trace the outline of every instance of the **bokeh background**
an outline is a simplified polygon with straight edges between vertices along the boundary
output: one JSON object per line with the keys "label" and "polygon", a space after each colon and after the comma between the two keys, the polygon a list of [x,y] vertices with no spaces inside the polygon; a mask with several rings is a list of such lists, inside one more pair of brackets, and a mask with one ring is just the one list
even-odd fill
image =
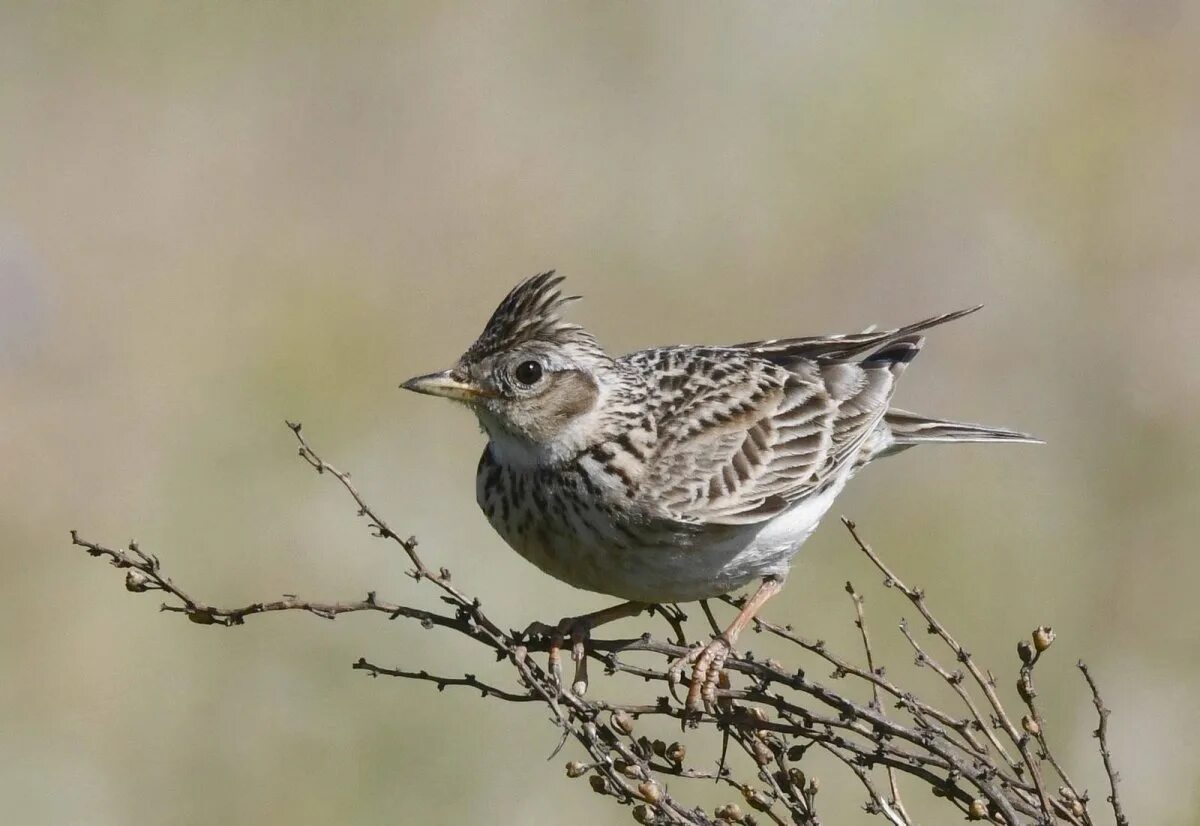
{"label": "bokeh background", "polygon": [[[1196,545],[1200,386],[1200,6],[1194,3],[806,4],[5,3],[0,11],[0,794],[4,822],[49,824],[626,823],[630,815],[564,778],[543,713],[350,672],[360,654],[411,667],[492,672],[460,641],[375,617],[271,616],[227,632],[156,613],[157,598],[125,594],[120,575],[68,545],[69,528],[107,544],[137,538],[186,589],[228,605],[288,592],[344,599],[367,591],[422,605],[437,601],[404,578],[401,554],[369,536],[344,495],[297,460],[284,418],[302,419],[316,448],[352,472],[366,495],[512,627],[606,604],[547,579],[501,545],[473,504],[473,470],[483,440],[467,412],[395,389],[403,378],[450,364],[516,279],[555,266],[588,298],[573,311],[614,352],[672,342],[721,342],[892,325],[982,301],[986,311],[934,333],[896,401],[924,412],[1025,428],[1048,439],[1046,447],[921,449],[870,469],[838,503],[904,576],[928,588],[934,607],[998,674],[1015,674],[1014,642],[1043,621],[1060,633],[1040,680],[1054,744],[1098,798],[1105,791],[1090,735],[1095,720],[1073,661],[1086,657],[1106,691],[1127,806],[1141,824],[1200,824],[1200,607]],[[906,608],[874,575],[832,518],[811,540],[771,616],[854,650],[844,580],[858,583],[890,673],[935,692],[893,627]],[[863,793],[818,765],[827,820],[858,824]],[[956,820],[910,791],[926,823]]]}

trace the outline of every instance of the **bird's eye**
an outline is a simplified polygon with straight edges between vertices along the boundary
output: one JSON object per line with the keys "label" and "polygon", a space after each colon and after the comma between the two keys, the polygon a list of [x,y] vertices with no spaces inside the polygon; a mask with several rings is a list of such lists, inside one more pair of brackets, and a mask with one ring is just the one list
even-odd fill
{"label": "bird's eye", "polygon": [[522,384],[529,386],[533,385],[542,377],[543,369],[540,363],[531,360],[523,362],[517,366],[514,374],[516,379]]}

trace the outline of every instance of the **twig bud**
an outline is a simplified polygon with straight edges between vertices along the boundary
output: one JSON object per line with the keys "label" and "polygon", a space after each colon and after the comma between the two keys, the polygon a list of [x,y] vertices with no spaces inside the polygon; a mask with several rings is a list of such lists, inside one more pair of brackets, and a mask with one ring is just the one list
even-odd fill
{"label": "twig bud", "polygon": [[125,586],[128,591],[138,593],[143,592],[149,589],[150,580],[143,572],[136,570],[129,570],[126,577]]}
{"label": "twig bud", "polygon": [[687,750],[685,746],[678,742],[673,742],[666,749],[665,757],[673,763],[677,765],[682,764],[686,757]]}
{"label": "twig bud", "polygon": [[745,816],[739,806],[735,803],[728,803],[719,807],[714,811],[717,818],[723,819],[732,823],[743,823]]}
{"label": "twig bud", "polygon": [[753,742],[752,748],[754,755],[754,759],[759,766],[763,766],[767,765],[772,761],[774,756],[767,744],[760,739],[755,738]]}
{"label": "twig bud", "polygon": [[639,804],[633,808],[633,818],[637,823],[649,826],[655,822],[655,816],[649,807],[644,804]]}
{"label": "twig bud", "polygon": [[820,788],[820,782],[818,778],[814,776],[815,777],[810,778],[806,792],[810,797],[815,796]]}
{"label": "twig bud", "polygon": [[634,723],[632,716],[626,712],[621,710],[613,713],[611,719],[611,724],[612,728],[622,734],[627,735],[632,734]]}
{"label": "twig bud", "polygon": [[1027,733],[1035,737],[1041,735],[1041,727],[1039,722],[1035,719],[1027,715],[1022,717],[1021,723],[1023,730]]}
{"label": "twig bud", "polygon": [[1039,653],[1049,649],[1055,638],[1055,634],[1053,630],[1050,626],[1043,625],[1034,630],[1032,637],[1034,647]]}
{"label": "twig bud", "polygon": [[217,622],[211,610],[197,610],[189,610],[186,615],[191,622],[203,625],[211,625]]}
{"label": "twig bud", "polygon": [[577,778],[586,773],[587,769],[580,761],[569,761],[565,767],[567,778]]}
{"label": "twig bud", "polygon": [[594,774],[589,777],[589,783],[594,792],[601,794],[608,794],[608,784],[605,778],[596,774]]}
{"label": "twig bud", "polygon": [[667,745],[663,740],[655,739],[651,745],[652,750],[655,755],[661,757],[666,757]]}
{"label": "twig bud", "polygon": [[771,805],[771,801],[762,792],[747,785],[742,787],[743,796],[748,804],[753,808],[760,811],[765,811],[769,809]]}
{"label": "twig bud", "polygon": [[1026,665],[1030,664],[1034,658],[1034,652],[1031,643],[1027,640],[1020,640],[1017,645],[1017,653],[1022,663]]}
{"label": "twig bud", "polygon": [[975,820],[985,819],[988,815],[988,809],[986,803],[980,799],[975,799],[969,804],[968,811],[968,819]]}
{"label": "twig bud", "polygon": [[642,799],[651,804],[656,804],[661,800],[663,795],[661,787],[653,780],[647,780],[638,785],[637,790]]}
{"label": "twig bud", "polygon": [[800,768],[793,767],[788,770],[787,775],[788,780],[792,787],[798,790],[803,790],[806,782],[806,777],[804,772]]}

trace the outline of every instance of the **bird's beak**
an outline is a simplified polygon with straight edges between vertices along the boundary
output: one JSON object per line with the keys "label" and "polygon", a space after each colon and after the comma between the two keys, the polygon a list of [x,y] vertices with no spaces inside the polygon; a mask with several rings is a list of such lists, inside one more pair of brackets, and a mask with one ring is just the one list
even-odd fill
{"label": "bird's beak", "polygon": [[471,402],[493,395],[485,390],[455,376],[452,369],[411,378],[400,386],[404,389],[423,394],[451,399],[466,402]]}

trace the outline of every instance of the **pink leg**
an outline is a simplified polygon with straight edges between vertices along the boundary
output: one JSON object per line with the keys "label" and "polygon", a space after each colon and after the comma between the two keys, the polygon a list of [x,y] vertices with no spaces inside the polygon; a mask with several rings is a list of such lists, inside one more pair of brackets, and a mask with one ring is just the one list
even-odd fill
{"label": "pink leg", "polygon": [[647,603],[627,602],[615,606],[576,617],[563,618],[554,628],[538,622],[533,623],[526,630],[526,635],[548,636],[550,640],[548,659],[548,670],[558,685],[562,686],[561,650],[567,638],[571,641],[572,658],[575,664],[575,672],[571,689],[581,697],[586,691],[588,679],[587,674],[586,643],[592,629],[612,621],[638,615],[649,607]]}
{"label": "pink leg", "polygon": [[781,590],[783,585],[782,579],[770,577],[764,579],[758,589],[745,603],[737,615],[725,631],[697,653],[685,706],[690,713],[701,710],[701,703],[710,708],[715,705],[717,687],[724,662],[741,632],[753,619],[766,602]]}

